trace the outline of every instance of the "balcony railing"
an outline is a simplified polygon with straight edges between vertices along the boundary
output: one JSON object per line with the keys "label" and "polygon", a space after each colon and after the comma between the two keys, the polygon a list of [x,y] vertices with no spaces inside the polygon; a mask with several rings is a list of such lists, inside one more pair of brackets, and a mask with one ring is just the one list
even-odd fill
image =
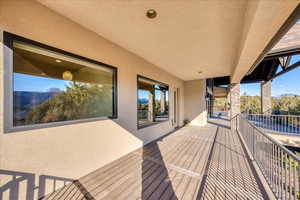
{"label": "balcony railing", "polygon": [[273,139],[263,132],[252,123],[253,121],[248,120],[245,116],[239,115],[232,120],[232,123],[240,135],[245,145],[252,155],[253,159],[257,164],[260,169],[273,192],[275,196],[279,199],[300,199],[300,166],[299,168],[300,161],[299,157],[294,154],[286,148]]}
{"label": "balcony railing", "polygon": [[275,132],[278,134],[299,135],[300,137],[300,116],[292,115],[278,115],[258,114],[246,114],[245,117],[250,121],[257,127],[259,128],[266,129],[267,132]]}

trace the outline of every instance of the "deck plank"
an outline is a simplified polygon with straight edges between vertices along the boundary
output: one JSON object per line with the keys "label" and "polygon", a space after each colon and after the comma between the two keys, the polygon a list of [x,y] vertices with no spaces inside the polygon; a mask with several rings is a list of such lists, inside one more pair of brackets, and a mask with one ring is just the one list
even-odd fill
{"label": "deck plank", "polygon": [[260,185],[259,181],[256,175],[251,167],[251,164],[244,150],[236,132],[231,132],[228,128],[220,126],[217,134],[216,141],[214,147],[212,151],[212,158],[209,164],[208,169],[206,173],[206,178],[204,184],[204,190],[199,198],[201,199],[267,199],[264,189]]}
{"label": "deck plank", "polygon": [[47,196],[43,199],[51,200],[62,199],[68,200],[75,199],[85,200],[91,199],[95,200],[102,199],[108,200],[113,199],[141,199],[145,200],[168,199],[183,199],[187,200],[196,199],[266,199],[264,191],[252,168],[236,132],[231,131],[227,126],[229,123],[225,121],[215,120],[212,123],[204,127],[194,126],[188,126],[178,130],[169,135],[151,143],[124,156],[90,173],[74,182]]}

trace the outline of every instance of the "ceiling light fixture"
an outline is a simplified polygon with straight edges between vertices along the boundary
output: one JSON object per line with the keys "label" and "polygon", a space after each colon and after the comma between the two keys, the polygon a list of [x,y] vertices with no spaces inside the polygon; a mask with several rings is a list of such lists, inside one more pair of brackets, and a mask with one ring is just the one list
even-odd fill
{"label": "ceiling light fixture", "polygon": [[67,71],[63,72],[62,76],[63,80],[71,81],[73,79],[73,75],[70,71]]}
{"label": "ceiling light fixture", "polygon": [[63,61],[56,59],[55,62],[60,63]]}
{"label": "ceiling light fixture", "polygon": [[150,10],[147,10],[146,15],[148,18],[152,19],[156,17],[157,15],[157,14],[156,10],[152,9],[148,9]]}

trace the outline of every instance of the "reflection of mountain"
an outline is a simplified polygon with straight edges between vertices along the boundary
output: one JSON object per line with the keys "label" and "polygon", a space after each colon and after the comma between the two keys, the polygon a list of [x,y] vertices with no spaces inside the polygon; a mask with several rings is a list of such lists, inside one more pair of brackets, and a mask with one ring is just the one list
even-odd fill
{"label": "reflection of mountain", "polygon": [[14,91],[13,95],[14,107],[15,109],[24,110],[28,109],[36,105],[40,104],[56,95],[59,92],[52,92],[54,91],[48,92],[34,92],[18,91]]}
{"label": "reflection of mountain", "polygon": [[142,99],[138,99],[138,103],[141,104],[148,104],[148,99],[146,98],[140,98]]}
{"label": "reflection of mountain", "polygon": [[285,93],[287,94],[282,94],[278,97],[296,97],[299,95],[291,93]]}

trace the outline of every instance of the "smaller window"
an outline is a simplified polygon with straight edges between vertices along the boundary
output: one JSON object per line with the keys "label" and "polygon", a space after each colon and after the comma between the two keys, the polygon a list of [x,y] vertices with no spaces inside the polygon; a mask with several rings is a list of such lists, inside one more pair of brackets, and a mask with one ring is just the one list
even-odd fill
{"label": "smaller window", "polygon": [[168,85],[154,81],[150,79],[144,77],[138,76],[138,128],[146,127],[147,126],[161,122],[169,120],[169,89]]}

